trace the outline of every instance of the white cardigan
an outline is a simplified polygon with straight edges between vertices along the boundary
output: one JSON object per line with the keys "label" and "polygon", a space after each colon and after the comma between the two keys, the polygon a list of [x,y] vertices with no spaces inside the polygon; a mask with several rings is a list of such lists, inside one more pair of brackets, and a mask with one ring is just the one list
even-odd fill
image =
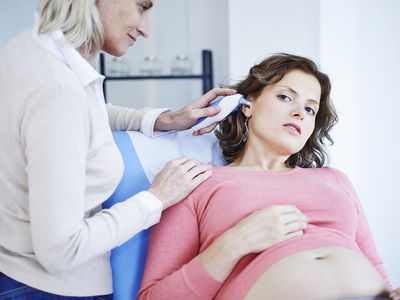
{"label": "white cardigan", "polygon": [[8,43],[0,52],[0,271],[13,278],[30,286],[56,294],[80,296],[107,294],[112,292],[111,273],[109,261],[109,251],[127,240],[139,231],[158,222],[161,212],[161,202],[148,192],[143,192],[107,210],[100,210],[99,206],[113,193],[123,173],[123,161],[112,137],[111,130],[141,130],[150,135],[157,115],[166,109],[156,110],[143,109],[136,110],[104,104],[101,86],[103,79],[74,49],[62,46],[58,42],[62,36],[61,32],[38,36],[33,29],[24,31]]}

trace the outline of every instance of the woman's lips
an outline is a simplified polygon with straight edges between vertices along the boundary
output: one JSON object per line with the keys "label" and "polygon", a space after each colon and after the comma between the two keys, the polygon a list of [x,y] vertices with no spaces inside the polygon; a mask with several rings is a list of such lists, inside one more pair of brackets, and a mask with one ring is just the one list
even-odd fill
{"label": "woman's lips", "polygon": [[282,125],[289,130],[289,131],[299,135],[301,135],[301,130],[300,126],[297,125],[293,123],[287,123]]}
{"label": "woman's lips", "polygon": [[136,38],[133,36],[129,34],[128,35],[131,40],[132,40],[132,44],[136,42]]}

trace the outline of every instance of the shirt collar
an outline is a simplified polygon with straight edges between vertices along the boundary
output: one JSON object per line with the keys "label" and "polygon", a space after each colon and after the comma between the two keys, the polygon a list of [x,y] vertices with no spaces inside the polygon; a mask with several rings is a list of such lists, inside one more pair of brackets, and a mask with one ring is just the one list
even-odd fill
{"label": "shirt collar", "polygon": [[36,12],[35,17],[36,21],[32,31],[33,39],[43,47],[47,50],[51,52],[57,58],[69,67],[81,83],[83,87],[85,87],[93,82],[98,81],[103,82],[104,77],[97,72],[89,62],[85,60],[79,52],[75,49],[67,45],[63,44],[64,39],[64,35],[62,31],[58,30],[51,33],[41,34],[39,36],[38,31],[39,19]]}

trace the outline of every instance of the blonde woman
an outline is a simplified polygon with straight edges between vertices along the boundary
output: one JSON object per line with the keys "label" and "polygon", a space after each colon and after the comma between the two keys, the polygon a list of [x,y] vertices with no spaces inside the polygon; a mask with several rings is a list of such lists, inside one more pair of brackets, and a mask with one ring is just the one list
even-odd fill
{"label": "blonde woman", "polygon": [[[122,56],[139,38],[148,36],[148,16],[153,4],[152,0],[40,0],[38,7],[37,22],[33,28],[23,32],[10,41],[0,52],[0,196],[0,299],[34,298],[39,299],[58,299],[58,295],[66,296],[93,297],[97,295],[110,295],[112,291],[109,251],[159,220],[161,211],[182,199],[211,174],[211,167],[184,157],[172,161],[162,170],[149,189],[107,210],[101,210],[101,205],[115,189],[123,173],[122,159],[112,137],[111,130],[139,130],[150,135],[155,131],[188,129],[198,118],[215,114],[218,110],[205,108],[215,96],[235,93],[229,89],[215,89],[178,111],[141,109],[135,110],[103,104],[102,78],[90,64],[101,49],[115,56]],[[196,134],[206,133],[210,128]]]}

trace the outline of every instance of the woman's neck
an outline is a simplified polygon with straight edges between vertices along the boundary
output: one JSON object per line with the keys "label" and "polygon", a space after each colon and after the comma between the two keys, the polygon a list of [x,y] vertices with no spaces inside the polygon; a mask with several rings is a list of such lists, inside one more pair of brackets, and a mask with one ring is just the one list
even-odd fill
{"label": "woman's neck", "polygon": [[285,163],[290,155],[279,155],[270,151],[265,151],[255,150],[258,148],[246,147],[241,156],[240,156],[232,163],[228,166],[241,168],[249,170],[260,171],[281,172],[290,169]]}

